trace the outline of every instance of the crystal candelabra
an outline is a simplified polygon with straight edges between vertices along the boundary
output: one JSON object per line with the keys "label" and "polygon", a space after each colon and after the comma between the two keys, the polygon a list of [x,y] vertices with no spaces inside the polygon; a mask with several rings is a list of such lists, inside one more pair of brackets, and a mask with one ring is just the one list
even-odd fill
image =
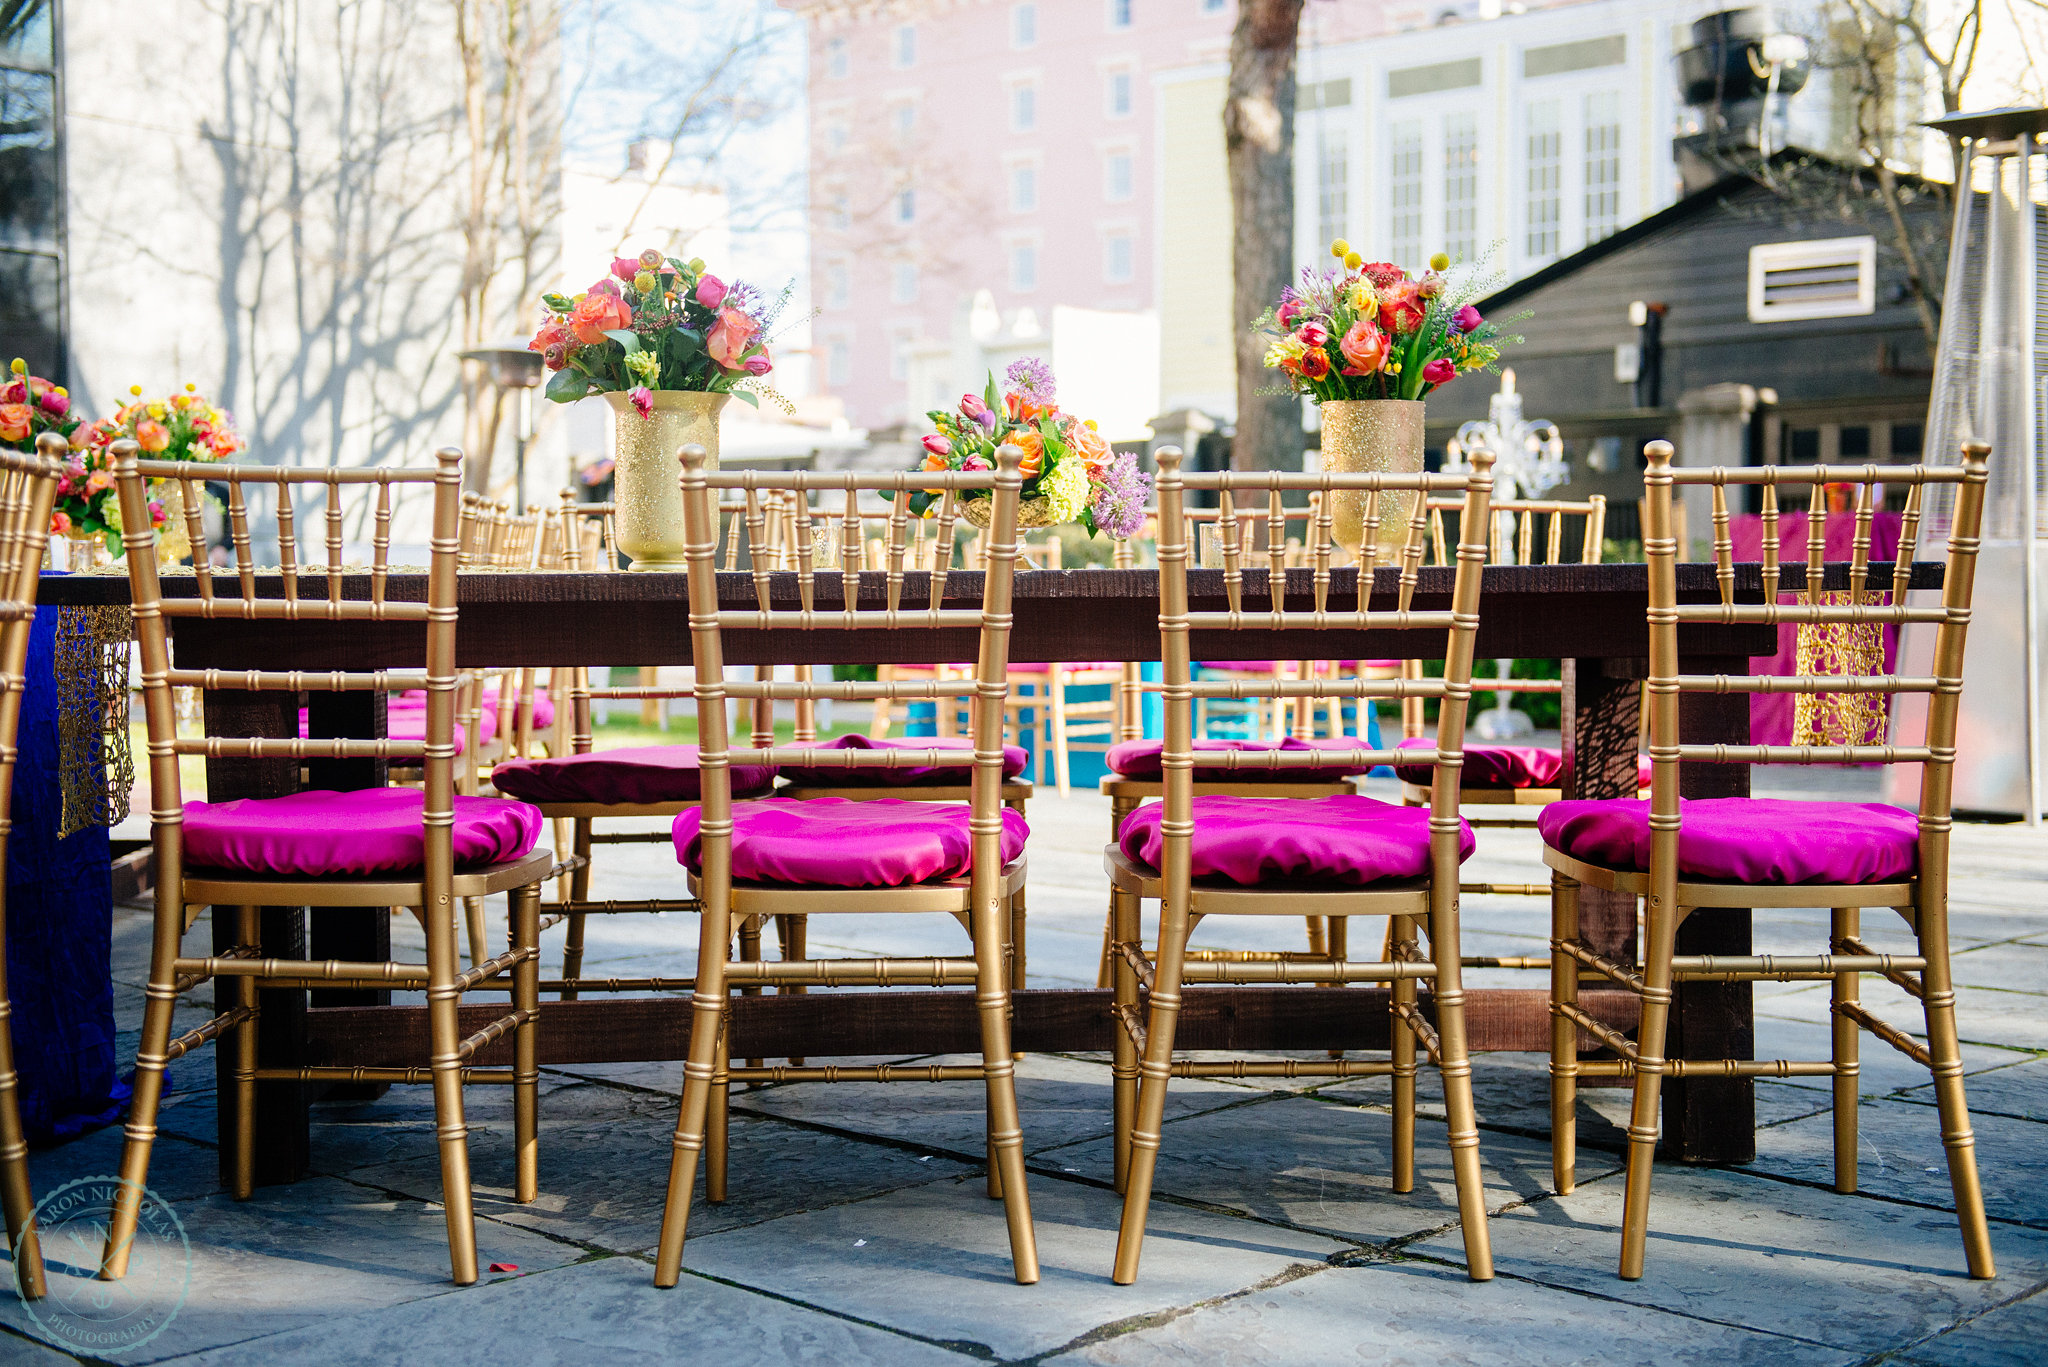
{"label": "crystal candelabra", "polygon": [[[1466,469],[1468,452],[1483,447],[1494,454],[1495,499],[1538,499],[1571,477],[1561,437],[1553,422],[1526,419],[1512,368],[1505,369],[1500,390],[1490,397],[1487,420],[1465,422],[1446,449],[1445,470]],[[1484,740],[1508,741],[1534,730],[1529,717],[1514,707],[1512,692],[1495,692],[1496,705],[1474,717],[1473,731]],[[1511,523],[1515,513],[1497,513],[1502,561],[1512,564],[1516,545]],[[1495,660],[1496,677],[1504,682],[1510,678],[1511,660]]]}

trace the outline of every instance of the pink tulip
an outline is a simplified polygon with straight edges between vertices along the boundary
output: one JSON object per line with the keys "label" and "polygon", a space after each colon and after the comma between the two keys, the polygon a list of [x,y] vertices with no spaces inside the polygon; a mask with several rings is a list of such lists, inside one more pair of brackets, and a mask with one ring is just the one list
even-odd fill
{"label": "pink tulip", "polygon": [[644,386],[638,386],[629,391],[629,401],[641,418],[645,419],[650,415],[653,406],[651,392]]}
{"label": "pink tulip", "polygon": [[993,466],[982,456],[977,454],[966,457],[962,462],[961,469],[967,472],[977,472],[989,470]]}
{"label": "pink tulip", "polygon": [[936,433],[923,436],[922,443],[925,450],[934,455],[943,457],[948,456],[952,453],[952,444],[943,436]]}
{"label": "pink tulip", "polygon": [[717,276],[706,274],[699,280],[695,293],[696,301],[705,308],[716,310],[720,307],[726,295],[728,287]]}
{"label": "pink tulip", "polygon": [[1303,325],[1296,335],[1305,347],[1312,349],[1321,347],[1328,339],[1328,331],[1321,324],[1311,321]]}
{"label": "pink tulip", "polygon": [[979,422],[983,414],[989,411],[983,399],[975,394],[969,393],[962,396],[959,405],[959,411],[970,420]]}
{"label": "pink tulip", "polygon": [[1459,309],[1453,316],[1451,323],[1451,330],[1458,333],[1470,333],[1480,326],[1483,320],[1479,311],[1475,306],[1468,304]]}
{"label": "pink tulip", "polygon": [[744,368],[752,375],[757,377],[768,374],[773,368],[772,362],[766,350],[764,349],[747,359],[744,364]]}
{"label": "pink tulip", "polygon": [[1425,364],[1422,374],[1424,381],[1432,385],[1442,385],[1456,377],[1456,368],[1454,363],[1449,357],[1439,357]]}
{"label": "pink tulip", "polygon": [[1300,313],[1302,306],[1298,300],[1290,298],[1281,303],[1276,313],[1276,318],[1282,328],[1291,328],[1294,320]]}
{"label": "pink tulip", "polygon": [[637,258],[621,257],[614,259],[610,268],[611,274],[619,280],[624,281],[631,281],[641,268]]}

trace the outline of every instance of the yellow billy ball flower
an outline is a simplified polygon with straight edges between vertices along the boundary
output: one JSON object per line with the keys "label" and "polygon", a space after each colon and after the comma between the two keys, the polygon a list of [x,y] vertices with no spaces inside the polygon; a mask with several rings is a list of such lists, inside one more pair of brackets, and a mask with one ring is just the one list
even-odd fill
{"label": "yellow billy ball flower", "polygon": [[133,397],[139,397],[143,391],[140,385],[131,385],[129,392]]}
{"label": "yellow billy ball flower", "polygon": [[1432,255],[1429,260],[1429,268],[1433,271],[1440,272],[1448,268],[1451,258],[1445,253],[1439,252]]}
{"label": "yellow billy ball flower", "polygon": [[1363,257],[1356,252],[1347,252],[1343,259],[1343,263],[1348,270],[1357,270],[1363,265]]}
{"label": "yellow billy ball flower", "polygon": [[1340,238],[1332,241],[1330,248],[1331,255],[1335,258],[1342,260],[1352,254],[1350,244],[1345,240]]}
{"label": "yellow billy ball flower", "polygon": [[184,387],[187,393],[196,393],[196,384],[191,382],[187,382]]}
{"label": "yellow billy ball flower", "polygon": [[16,357],[11,364],[11,372],[18,376],[27,374],[27,367],[25,361],[21,358]]}

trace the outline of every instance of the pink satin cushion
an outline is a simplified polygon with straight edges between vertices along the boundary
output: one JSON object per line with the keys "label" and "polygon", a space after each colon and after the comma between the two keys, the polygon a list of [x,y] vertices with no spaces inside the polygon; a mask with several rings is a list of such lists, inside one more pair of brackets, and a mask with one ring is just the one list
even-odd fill
{"label": "pink satin cushion", "polygon": [[[493,785],[501,792],[533,803],[652,804],[699,800],[702,794],[698,747],[691,745],[655,745],[620,748],[558,758],[510,760],[492,769]],[[730,768],[733,795],[744,797],[767,792],[777,771],[766,765],[735,765]]]}
{"label": "pink satin cushion", "polygon": [[[425,695],[421,693],[393,694],[387,701],[386,738],[424,742],[426,729]],[[455,753],[460,754],[466,749],[467,733],[463,726],[457,724],[451,729]],[[480,720],[480,739],[489,740],[493,734],[493,718],[487,711]],[[309,739],[309,712],[300,708],[298,723],[300,739]],[[398,762],[416,766],[420,761],[413,759]]]}
{"label": "pink satin cushion", "polygon": [[[495,713],[503,729],[509,734],[514,728],[519,697],[517,684],[506,693],[502,707],[498,706],[498,690],[495,685],[487,686],[484,692],[481,718],[483,734],[488,736],[492,733],[489,721]],[[531,729],[537,731],[551,727],[555,719],[555,705],[545,690],[537,686],[533,692]]]}
{"label": "pink satin cushion", "polygon": [[[811,749],[848,751],[933,750],[961,752],[959,762],[940,765],[836,767],[783,767],[782,776],[792,785],[801,787],[904,786],[969,783],[972,772],[972,742],[964,738],[912,737],[901,739],[876,739],[858,734],[850,734],[814,744]],[[1002,772],[1006,780],[1022,774],[1028,758],[1025,748],[1005,745]]]}
{"label": "pink satin cushion", "polygon": [[[839,798],[803,800],[774,798],[734,804],[733,876],[736,881],[829,887],[891,887],[962,878],[972,873],[971,809],[967,805],[886,799],[863,801]],[[695,873],[702,870],[699,808],[679,813],[671,827],[679,861]],[[1020,812],[1002,810],[1001,862],[1009,865],[1023,854],[1029,830]]]}
{"label": "pink satin cushion", "polygon": [[[1079,662],[1060,662],[1068,672],[1086,671],[1121,671],[1122,661],[1083,661]],[[1043,674],[1049,672],[1050,664],[1043,662],[1009,662],[1006,670],[1011,674]]]}
{"label": "pink satin cushion", "polygon": [[[356,876],[420,870],[424,859],[423,792],[408,787],[347,791],[310,791],[276,798],[186,803],[183,835],[187,860],[194,866],[269,875]],[[544,820],[539,810],[523,802],[459,796],[454,798],[453,851],[457,866],[485,865],[521,858],[533,849]]]}
{"label": "pink satin cushion", "polygon": [[[1231,768],[1219,763],[1204,763],[1200,756],[1205,753],[1282,751],[1347,750],[1367,748],[1367,742],[1348,738],[1305,740],[1287,736],[1277,747],[1268,742],[1221,739],[1198,739],[1192,744],[1196,756],[1194,774],[1200,780],[1299,782],[1326,782],[1366,773],[1371,766],[1341,763],[1303,768]],[[1162,777],[1163,742],[1155,738],[1121,741],[1109,749],[1105,763],[1111,772],[1129,779],[1156,780]]]}
{"label": "pink satin cushion", "polygon": [[[1859,884],[1913,877],[1917,872],[1918,816],[1888,805],[1767,799],[1724,798],[1680,801],[1679,874],[1684,878],[1756,884]],[[1648,871],[1650,849],[1649,800],[1618,799],[1602,801],[1562,801],[1545,806],[1538,818],[1538,830],[1548,845],[1573,858],[1618,870]]]}
{"label": "pink satin cushion", "polygon": [[[1193,801],[1192,876],[1248,886],[1283,880],[1356,886],[1423,876],[1429,872],[1429,809],[1401,806],[1359,796],[1343,795],[1304,799],[1197,796]],[[1163,804],[1155,802],[1141,806],[1124,822],[1119,843],[1125,855],[1158,869],[1163,853]],[[1476,844],[1471,828],[1460,820],[1460,861],[1470,856]]]}
{"label": "pink satin cushion", "polygon": [[[1560,748],[1475,744],[1467,740],[1460,786],[1485,789],[1524,789],[1552,787],[1561,781],[1563,758]],[[1427,784],[1433,781],[1434,769],[1427,765],[1404,765],[1396,767],[1396,774],[1403,782]],[[1415,737],[1402,740],[1397,748],[1434,748],[1434,739]]]}

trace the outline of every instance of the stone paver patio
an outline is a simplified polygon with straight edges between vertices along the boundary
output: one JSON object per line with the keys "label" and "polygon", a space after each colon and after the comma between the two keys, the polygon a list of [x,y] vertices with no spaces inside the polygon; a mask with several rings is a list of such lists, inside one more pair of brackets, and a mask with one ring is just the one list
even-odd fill
{"label": "stone paver patio", "polygon": [[[680,1287],[657,1292],[650,1281],[680,1064],[550,1068],[543,1079],[541,1197],[526,1207],[509,1202],[510,1110],[499,1090],[469,1090],[482,1260],[518,1267],[461,1290],[448,1283],[430,1102],[423,1087],[315,1111],[313,1177],[238,1205],[217,1191],[211,1051],[179,1063],[150,1182],[182,1220],[193,1252],[189,1295],[162,1334],[107,1361],[205,1363],[981,1362],[1780,1363],[2037,1364],[2048,1329],[2048,839],[2015,826],[1960,826],[1956,835],[1954,928],[1966,1066],[2000,1277],[1987,1284],[1966,1279],[1926,1074],[1866,1037],[1860,1195],[1833,1194],[1827,1079],[1758,1083],[1759,1158],[1741,1170],[1659,1166],[1646,1278],[1616,1280],[1623,1091],[1586,1094],[1578,1191],[1551,1195],[1543,1058],[1482,1054],[1475,1063],[1498,1279],[1478,1286],[1464,1278],[1436,1087],[1425,1071],[1415,1193],[1390,1193],[1385,1081],[1176,1083],[1142,1274],[1133,1288],[1107,1281],[1120,1203],[1109,1187],[1109,1071],[1104,1057],[1031,1056],[1019,1068],[1043,1278],[1034,1288],[1012,1283],[1000,1207],[984,1194],[979,1085],[792,1084],[734,1093],[730,1201],[696,1208]],[[1103,903],[1104,800],[1032,801],[1030,968],[1034,985],[1092,985]],[[694,964],[694,918],[594,918],[588,973],[687,974]],[[1826,985],[1758,987],[1759,1053],[1823,1058],[1828,1041]],[[949,950],[955,927],[875,916],[813,925],[814,954]],[[1467,898],[1468,953],[1543,954],[1547,911],[1538,899]],[[147,913],[124,907],[115,922],[117,1008],[131,1058],[148,948]],[[116,1169],[118,1129],[34,1155],[36,1192]],[[603,855],[598,897],[670,890],[675,867],[660,847],[617,847]],[[1486,830],[1467,877],[1540,880],[1532,832]],[[64,1362],[16,1298],[0,1291],[0,1364]],[[1756,917],[1757,949],[1816,953],[1825,926],[1773,913]],[[1218,946],[1290,945],[1298,925],[1206,924],[1199,939]],[[1923,1032],[1912,1003],[1879,982],[1865,996],[1903,1029]],[[1871,939],[1903,946],[1908,940],[1870,915]],[[54,1246],[55,1276],[91,1254]],[[1825,783],[1846,795],[1863,777],[1833,775]],[[1478,976],[1537,987],[1540,974]]]}

